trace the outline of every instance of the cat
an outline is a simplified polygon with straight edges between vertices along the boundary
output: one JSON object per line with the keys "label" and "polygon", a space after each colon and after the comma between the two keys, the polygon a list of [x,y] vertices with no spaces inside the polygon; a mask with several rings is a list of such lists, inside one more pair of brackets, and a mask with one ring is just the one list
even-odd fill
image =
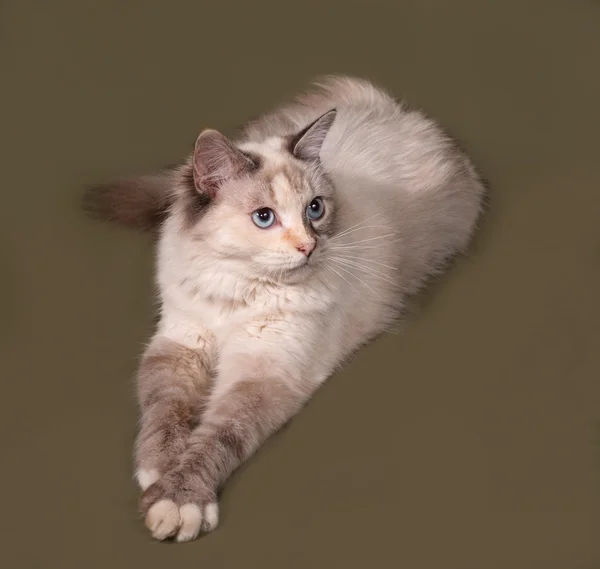
{"label": "cat", "polygon": [[369,80],[331,75],[313,84],[303,95],[248,124],[234,142],[213,129],[201,131],[191,155],[181,164],[158,173],[89,189],[85,197],[87,211],[130,227],[157,231],[157,281],[160,297],[160,318],[154,335],[141,359],[137,376],[141,422],[135,450],[136,477],[142,492],[140,504],[145,523],[154,538],[187,541],[215,528],[218,522],[217,492],[232,472],[302,408],[321,384],[359,348],[379,335],[397,320],[408,298],[468,247],[482,209],[484,186],[470,159],[438,125],[419,111],[410,110]]}

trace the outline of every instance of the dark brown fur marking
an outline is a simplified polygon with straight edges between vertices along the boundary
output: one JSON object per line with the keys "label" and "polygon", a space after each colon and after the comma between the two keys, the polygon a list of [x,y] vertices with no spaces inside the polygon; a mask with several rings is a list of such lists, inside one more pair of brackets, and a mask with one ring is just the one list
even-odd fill
{"label": "dark brown fur marking", "polygon": [[155,231],[159,228],[166,217],[174,199],[173,193],[174,173],[173,169],[168,169],[154,175],[150,175],[128,178],[111,183],[89,187],[83,194],[82,206],[87,215],[95,219],[111,222],[124,227],[145,231]]}
{"label": "dark brown fur marking", "polygon": [[184,209],[188,226],[193,226],[201,219],[212,201],[209,195],[198,190],[195,185],[192,164],[186,166],[182,176],[183,193],[184,205]]}

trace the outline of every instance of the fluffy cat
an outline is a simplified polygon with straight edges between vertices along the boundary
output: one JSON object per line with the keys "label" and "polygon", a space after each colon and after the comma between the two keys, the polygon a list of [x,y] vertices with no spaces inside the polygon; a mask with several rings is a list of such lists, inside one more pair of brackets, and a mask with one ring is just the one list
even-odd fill
{"label": "fluffy cat", "polygon": [[353,352],[386,329],[400,313],[408,295],[415,293],[429,277],[444,268],[453,255],[467,247],[479,216],[484,190],[470,160],[431,119],[408,109],[368,81],[344,77],[328,77],[291,103],[249,124],[234,143],[215,130],[205,130],[198,136],[193,153],[182,165],[153,176],[135,178],[90,190],[85,200],[90,211],[129,226],[158,230],[157,279],[160,296],[160,321],[139,365],[138,387],[141,421],[135,454],[137,479],[142,490],[141,509],[153,538],[189,541],[218,523],[217,491],[231,473],[305,404],[312,394]]}

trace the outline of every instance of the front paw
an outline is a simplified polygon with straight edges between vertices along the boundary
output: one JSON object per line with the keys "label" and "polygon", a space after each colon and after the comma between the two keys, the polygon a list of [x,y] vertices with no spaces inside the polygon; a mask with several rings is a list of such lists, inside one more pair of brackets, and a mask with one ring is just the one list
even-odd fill
{"label": "front paw", "polygon": [[212,531],[218,524],[219,511],[215,492],[209,490],[193,473],[180,470],[175,470],[168,473],[149,487],[143,494],[141,500],[141,508],[145,516],[145,524],[155,539],[162,540],[173,537],[180,542],[193,540],[202,532]]}

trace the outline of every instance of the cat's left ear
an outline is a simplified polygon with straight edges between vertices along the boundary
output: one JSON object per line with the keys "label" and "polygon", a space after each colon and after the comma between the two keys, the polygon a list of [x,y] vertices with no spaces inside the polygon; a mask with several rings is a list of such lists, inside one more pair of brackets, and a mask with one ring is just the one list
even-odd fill
{"label": "cat's left ear", "polygon": [[308,161],[318,161],[321,149],[327,135],[336,117],[337,113],[337,109],[332,109],[321,116],[295,136],[293,138],[290,144],[290,149],[293,155],[297,158]]}
{"label": "cat's left ear", "polygon": [[254,162],[237,148],[226,137],[216,130],[206,129],[198,137],[195,144],[193,159],[193,173],[194,183],[197,190],[214,198],[220,186],[227,180],[238,177],[253,170],[257,166]]}

